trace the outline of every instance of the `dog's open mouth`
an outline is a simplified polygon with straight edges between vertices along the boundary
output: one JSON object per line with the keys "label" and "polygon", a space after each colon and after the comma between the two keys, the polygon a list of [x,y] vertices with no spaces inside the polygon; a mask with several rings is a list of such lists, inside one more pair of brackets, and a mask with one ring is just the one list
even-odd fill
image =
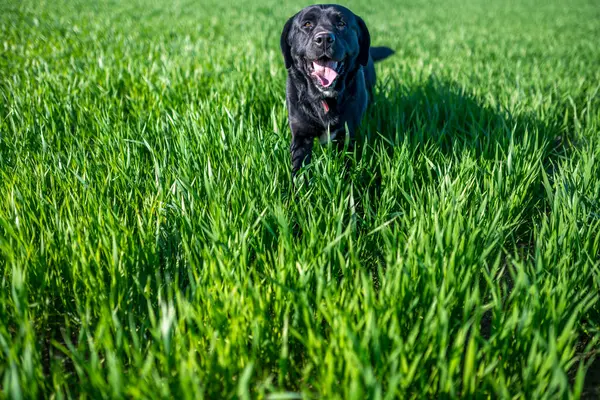
{"label": "dog's open mouth", "polygon": [[330,87],[336,80],[341,73],[344,65],[343,61],[339,62],[328,59],[320,59],[309,62],[309,70],[312,76],[314,76],[319,84],[323,87],[326,88]]}

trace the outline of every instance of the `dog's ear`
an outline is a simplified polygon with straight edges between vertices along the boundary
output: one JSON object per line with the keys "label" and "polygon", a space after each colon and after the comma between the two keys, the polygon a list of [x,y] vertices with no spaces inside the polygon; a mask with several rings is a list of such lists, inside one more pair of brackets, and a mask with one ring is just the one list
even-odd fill
{"label": "dog's ear", "polygon": [[370,35],[367,27],[365,23],[361,17],[355,16],[359,27],[359,52],[357,60],[361,65],[365,66],[368,64],[370,48]]}
{"label": "dog's ear", "polygon": [[286,69],[289,69],[292,65],[293,61],[291,53],[291,47],[289,43],[289,34],[295,18],[295,15],[289,19],[284,26],[281,36],[280,41],[280,46],[284,59]]}

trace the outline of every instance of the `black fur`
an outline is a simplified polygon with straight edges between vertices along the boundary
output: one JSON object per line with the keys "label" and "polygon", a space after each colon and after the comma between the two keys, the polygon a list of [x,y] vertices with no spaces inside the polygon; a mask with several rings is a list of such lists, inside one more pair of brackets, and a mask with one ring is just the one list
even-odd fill
{"label": "black fur", "polygon": [[[297,172],[304,164],[310,162],[314,138],[343,140],[347,130],[352,139],[366,110],[376,80],[374,62],[385,58],[394,53],[391,49],[384,47],[371,47],[369,30],[363,20],[344,7],[337,5],[313,5],[302,10],[287,21],[281,34],[280,45],[288,75],[286,89],[286,99],[292,138],[290,149],[293,173]],[[337,61],[340,69],[337,79],[328,88],[322,85],[310,74],[313,60]],[[331,35],[331,44],[317,44],[317,35]]]}

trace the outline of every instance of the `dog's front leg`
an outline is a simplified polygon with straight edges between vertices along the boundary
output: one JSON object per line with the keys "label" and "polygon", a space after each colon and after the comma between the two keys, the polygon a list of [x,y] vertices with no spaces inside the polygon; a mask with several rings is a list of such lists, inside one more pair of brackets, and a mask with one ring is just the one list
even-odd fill
{"label": "dog's front leg", "polygon": [[290,148],[292,167],[292,172],[294,176],[297,173],[303,165],[310,163],[312,152],[314,137],[312,136],[304,136],[298,133],[293,133]]}

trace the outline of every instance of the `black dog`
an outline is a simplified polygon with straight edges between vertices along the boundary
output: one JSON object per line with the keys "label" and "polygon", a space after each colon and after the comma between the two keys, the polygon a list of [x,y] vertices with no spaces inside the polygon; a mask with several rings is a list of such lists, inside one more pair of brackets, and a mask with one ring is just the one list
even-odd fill
{"label": "black dog", "polygon": [[292,167],[294,174],[306,163],[310,162],[314,138],[319,137],[321,143],[325,143],[329,140],[345,140],[346,126],[351,139],[365,112],[375,84],[375,75],[374,62],[385,58],[394,53],[391,49],[384,47],[370,47],[370,35],[364,21],[346,8],[338,5],[313,5],[302,10],[287,21],[283,29],[280,44],[288,73],[286,95],[290,127],[292,132],[291,151]]}

